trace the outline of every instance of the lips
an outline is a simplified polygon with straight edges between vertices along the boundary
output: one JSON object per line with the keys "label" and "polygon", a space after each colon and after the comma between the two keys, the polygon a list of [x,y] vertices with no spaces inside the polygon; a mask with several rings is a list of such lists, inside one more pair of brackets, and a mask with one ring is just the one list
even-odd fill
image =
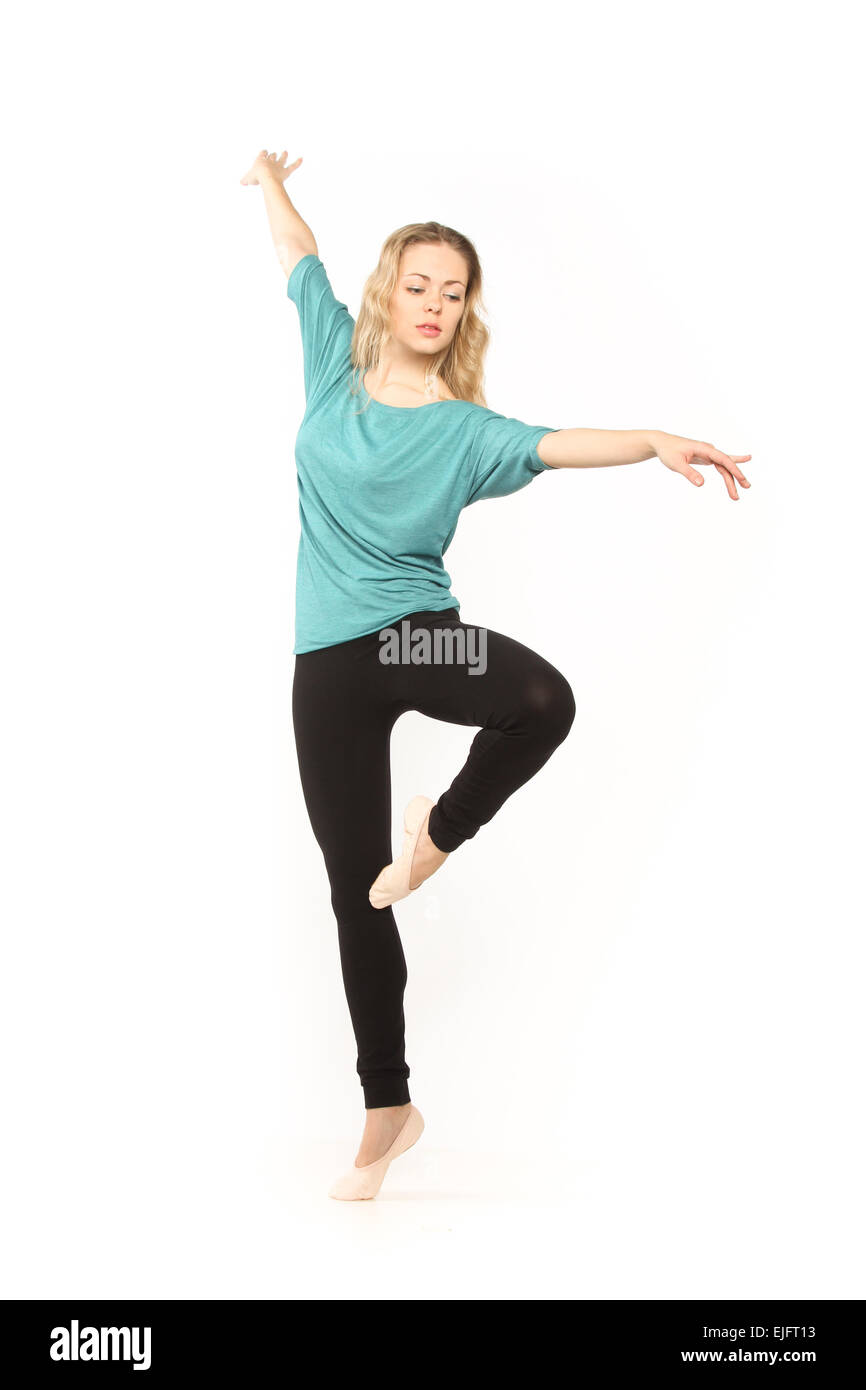
{"label": "lips", "polygon": [[441,331],[438,325],[428,324],[424,324],[420,325],[417,325],[418,330],[431,336],[438,335]]}

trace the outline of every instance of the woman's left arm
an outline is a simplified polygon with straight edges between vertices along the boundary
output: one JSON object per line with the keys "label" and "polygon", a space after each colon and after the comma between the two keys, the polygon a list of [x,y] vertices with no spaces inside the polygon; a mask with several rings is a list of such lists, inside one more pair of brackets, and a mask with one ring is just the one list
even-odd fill
{"label": "woman's left arm", "polygon": [[704,479],[692,464],[697,463],[712,463],[723,476],[730,498],[738,500],[735,479],[745,487],[751,487],[738,465],[750,459],[752,455],[730,456],[708,443],[655,430],[608,430],[585,428],[573,428],[554,431],[543,436],[537,446],[538,457],[548,466],[554,468],[601,467],[637,462],[656,457],[668,468],[681,474],[696,485],[702,486]]}

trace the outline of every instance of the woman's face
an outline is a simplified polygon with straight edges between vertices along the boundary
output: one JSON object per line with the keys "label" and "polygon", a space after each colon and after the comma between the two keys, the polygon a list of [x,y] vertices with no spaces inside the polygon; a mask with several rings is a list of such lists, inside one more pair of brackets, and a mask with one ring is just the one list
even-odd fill
{"label": "woman's face", "polygon": [[[390,303],[392,334],[400,343],[425,356],[432,357],[443,351],[451,341],[463,312],[468,280],[468,267],[463,256],[450,246],[438,244],[412,244],[403,253],[396,287]],[[436,325],[438,332],[422,332],[418,325]]]}

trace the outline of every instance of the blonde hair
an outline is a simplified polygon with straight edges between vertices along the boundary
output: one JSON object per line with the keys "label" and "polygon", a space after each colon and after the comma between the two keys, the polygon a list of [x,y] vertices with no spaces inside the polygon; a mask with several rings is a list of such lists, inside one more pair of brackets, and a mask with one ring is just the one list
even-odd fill
{"label": "blonde hair", "polygon": [[382,247],[378,264],[363,286],[361,305],[351,340],[351,360],[354,371],[350,395],[359,395],[363,376],[379,364],[382,349],[390,335],[390,302],[397,285],[402,255],[410,245],[443,243],[451,247],[465,259],[469,271],[462,315],[452,340],[442,352],[429,360],[428,380],[438,377],[454,397],[486,406],[483,384],[483,369],[490,333],[480,313],[486,311],[482,299],[482,274],[478,254],[469,239],[451,227],[429,221],[403,226],[389,235]]}

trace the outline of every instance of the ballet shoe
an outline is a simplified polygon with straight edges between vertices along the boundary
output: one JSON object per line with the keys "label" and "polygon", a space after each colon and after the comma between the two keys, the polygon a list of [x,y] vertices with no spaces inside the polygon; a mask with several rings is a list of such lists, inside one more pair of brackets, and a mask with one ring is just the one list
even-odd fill
{"label": "ballet shoe", "polygon": [[354,1166],[334,1183],[327,1196],[340,1200],[368,1200],[375,1197],[381,1186],[390,1163],[415,1143],[419,1139],[424,1127],[423,1117],[415,1106],[411,1105],[405,1122],[389,1149],[382,1157],[370,1164],[362,1166]]}
{"label": "ballet shoe", "polygon": [[399,857],[383,869],[369,889],[369,900],[374,908],[381,909],[408,896],[410,892],[411,871],[416,847],[429,812],[436,803],[428,797],[419,794],[410,800],[404,811],[404,835],[402,852]]}

